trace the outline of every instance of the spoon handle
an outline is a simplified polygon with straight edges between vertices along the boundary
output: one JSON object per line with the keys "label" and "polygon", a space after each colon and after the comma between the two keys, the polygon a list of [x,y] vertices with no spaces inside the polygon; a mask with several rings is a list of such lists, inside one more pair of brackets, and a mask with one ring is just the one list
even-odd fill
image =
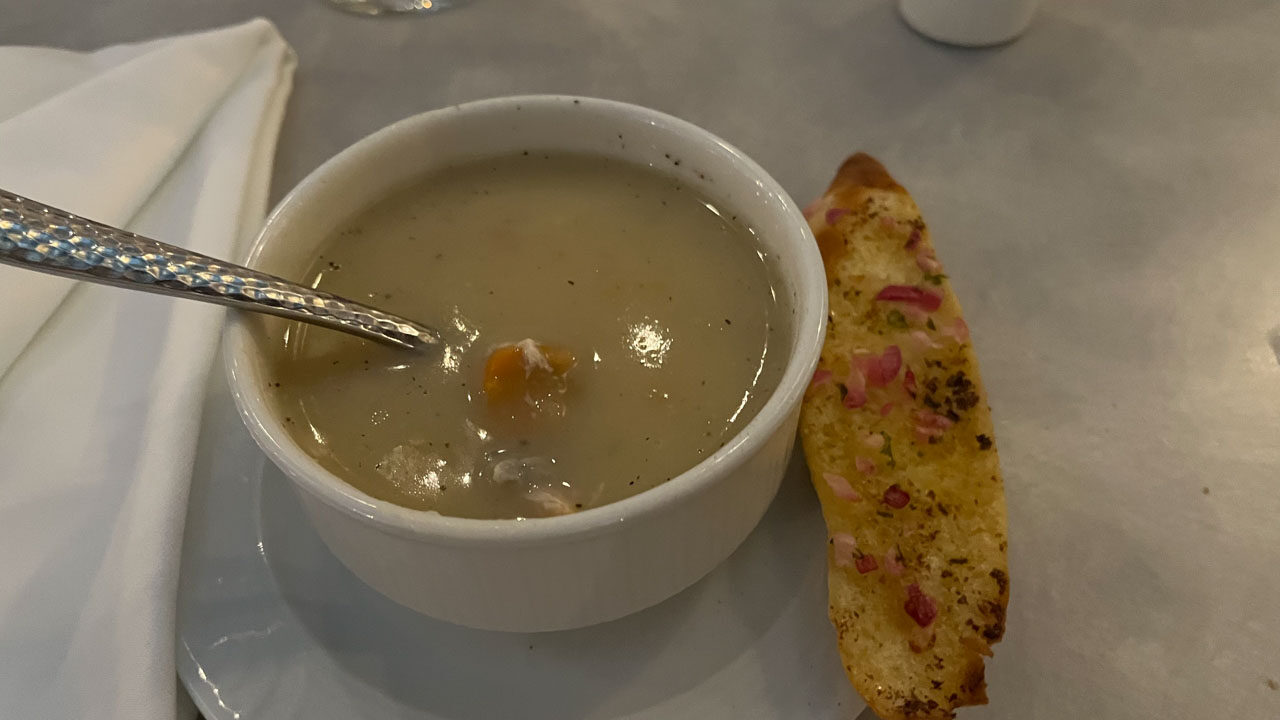
{"label": "spoon handle", "polygon": [[0,263],[90,282],[216,303],[244,310],[275,315],[350,333],[364,338],[411,349],[437,345],[440,341],[436,332],[414,322],[362,304],[102,224],[0,189]]}

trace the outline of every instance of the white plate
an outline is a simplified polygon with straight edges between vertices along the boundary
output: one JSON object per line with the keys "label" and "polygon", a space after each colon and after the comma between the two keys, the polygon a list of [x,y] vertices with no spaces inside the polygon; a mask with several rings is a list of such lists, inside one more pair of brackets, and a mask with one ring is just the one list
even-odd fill
{"label": "white plate", "polygon": [[651,609],[614,622],[580,630],[527,635],[475,631],[428,619],[383,598],[352,575],[328,552],[310,526],[287,479],[264,458],[240,424],[222,378],[213,380],[202,423],[183,553],[177,620],[178,674],[208,720],[448,718],[452,720],[550,719],[849,719],[864,707],[843,676],[826,612],[824,528],[798,452],[780,492],[760,526],[725,564],[688,590]]}

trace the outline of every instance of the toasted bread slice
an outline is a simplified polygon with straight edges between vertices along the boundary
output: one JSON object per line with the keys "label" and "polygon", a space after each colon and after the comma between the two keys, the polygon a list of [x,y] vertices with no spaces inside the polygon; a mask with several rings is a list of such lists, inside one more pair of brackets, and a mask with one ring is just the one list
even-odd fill
{"label": "toasted bread slice", "polygon": [[821,249],[828,276],[830,311],[828,332],[818,371],[804,401],[801,425],[803,446],[828,529],[830,617],[837,631],[840,654],[851,683],[883,720],[954,717],[956,707],[985,703],[984,658],[1002,636],[1009,589],[1004,495],[988,405],[960,307],[935,257],[927,229],[913,200],[874,158],[858,153],[844,163],[826,194],[806,211]]}

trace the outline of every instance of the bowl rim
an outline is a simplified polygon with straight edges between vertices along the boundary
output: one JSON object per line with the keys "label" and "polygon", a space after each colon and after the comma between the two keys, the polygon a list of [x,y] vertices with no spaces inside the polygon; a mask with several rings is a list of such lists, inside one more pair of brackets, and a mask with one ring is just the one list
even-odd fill
{"label": "bowl rim", "polygon": [[660,111],[624,102],[581,96],[548,94],[493,97],[445,107],[404,118],[356,141],[314,169],[274,207],[251,245],[244,264],[252,268],[260,258],[268,236],[290,209],[344,164],[356,162],[363,153],[402,134],[419,131],[443,115],[461,118],[470,113],[515,112],[517,107],[571,103],[582,109],[595,109],[606,118],[632,115],[698,142],[714,144],[751,177],[762,191],[776,199],[793,228],[790,238],[799,262],[795,288],[794,349],[789,352],[782,377],[758,412],[732,439],[710,456],[662,484],[615,502],[562,516],[519,519],[481,519],[446,516],[434,511],[409,509],[365,494],[319,464],[296,444],[270,409],[255,367],[248,359],[253,341],[243,311],[229,310],[223,333],[223,358],[228,384],[242,420],[261,449],[296,484],[316,498],[364,524],[370,524],[396,535],[440,545],[545,544],[586,538],[663,511],[730,474],[761,450],[800,402],[818,362],[826,331],[827,297],[825,273],[816,241],[800,209],[772,176],[740,150],[709,131]]}

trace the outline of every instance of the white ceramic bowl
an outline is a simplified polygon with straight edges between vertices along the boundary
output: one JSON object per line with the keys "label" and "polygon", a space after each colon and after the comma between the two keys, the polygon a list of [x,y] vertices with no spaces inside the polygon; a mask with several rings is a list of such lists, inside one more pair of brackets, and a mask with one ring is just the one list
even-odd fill
{"label": "white ceramic bowl", "polygon": [[361,493],[319,465],[293,442],[265,393],[261,343],[278,338],[285,325],[275,318],[235,313],[230,316],[223,349],[231,387],[244,422],[267,455],[293,480],[321,538],[354,574],[393,600],[428,615],[471,627],[516,631],[562,630],[614,619],[658,603],[697,581],[733,552],[756,525],[775,494],[794,443],[800,400],[818,360],[826,318],[825,276],[815,242],[799,210],[772,178],[744,154],[698,127],[655,111],[612,101],[555,96],[496,98],[433,111],[401,121],[354,144],[309,175],[274,211],[246,258],[248,266],[297,279],[336,225],[420,175],[469,159],[531,151],[587,152],[654,166],[730,209],[756,233],[759,245],[775,258],[779,272],[778,302],[792,314],[788,363],[779,385],[755,418],[732,441],[697,466],[658,487],[613,504],[561,517],[523,520],[475,520],[406,509]]}
{"label": "white ceramic bowl", "polygon": [[1027,30],[1041,0],[899,0],[900,13],[909,26],[924,36],[940,42],[967,47],[984,47],[1011,42]]}

